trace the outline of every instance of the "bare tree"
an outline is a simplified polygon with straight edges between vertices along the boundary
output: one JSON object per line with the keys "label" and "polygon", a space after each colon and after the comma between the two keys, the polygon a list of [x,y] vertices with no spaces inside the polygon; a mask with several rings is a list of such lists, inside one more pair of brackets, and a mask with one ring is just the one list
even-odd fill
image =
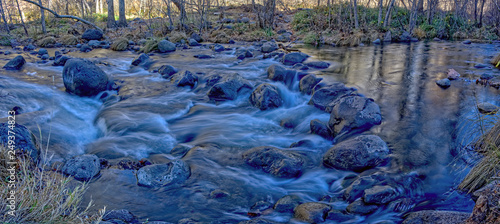
{"label": "bare tree", "polygon": [[10,34],[10,30],[5,16],[5,13],[2,0],[0,0],[0,7],[2,18],[4,21],[5,28],[8,34]]}
{"label": "bare tree", "polygon": [[126,27],[127,25],[127,23],[125,13],[125,0],[119,0],[119,17],[118,26],[122,27]]}
{"label": "bare tree", "polygon": [[177,7],[180,13],[179,19],[181,28],[184,24],[187,19],[187,14],[185,8],[185,4],[184,0],[171,0],[173,4]]}
{"label": "bare tree", "polygon": [[19,16],[21,20],[24,30],[27,36],[29,35],[25,24],[24,21],[22,13],[20,7],[19,2],[20,1],[16,0],[17,8],[18,8]]}
{"label": "bare tree", "polygon": [[377,24],[380,25],[382,21],[383,5],[383,0],[379,0],[379,10]]}
{"label": "bare tree", "polygon": [[388,7],[384,21],[384,23],[383,27],[387,27],[389,22],[389,16],[390,18],[392,8],[394,4],[395,0],[392,0],[389,5]]}
{"label": "bare tree", "polygon": [[114,5],[113,0],[107,0],[108,7],[108,11],[107,26],[109,28],[115,28],[117,26],[114,15]]}
{"label": "bare tree", "polygon": [[359,29],[359,24],[358,13],[357,0],[352,0],[353,2],[354,19],[355,23],[355,29]]}
{"label": "bare tree", "polygon": [[[45,14],[43,9],[41,8],[40,7],[41,13],[41,20],[42,30],[45,35],[47,33],[46,29],[45,18]],[[40,0],[39,1],[40,6],[44,6],[42,4],[42,1]]]}

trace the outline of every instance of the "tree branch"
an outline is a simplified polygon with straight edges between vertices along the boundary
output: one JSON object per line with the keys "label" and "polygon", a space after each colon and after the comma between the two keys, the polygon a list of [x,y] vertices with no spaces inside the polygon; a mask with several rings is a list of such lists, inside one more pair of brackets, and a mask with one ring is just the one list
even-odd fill
{"label": "tree branch", "polygon": [[67,15],[60,15],[54,11],[39,4],[33,1],[29,0],[22,0],[24,1],[35,5],[44,10],[48,11],[53,14],[56,18],[65,18],[74,19],[79,21],[83,23],[91,26],[100,31],[104,33],[102,29],[96,25],[86,20],[75,16]]}

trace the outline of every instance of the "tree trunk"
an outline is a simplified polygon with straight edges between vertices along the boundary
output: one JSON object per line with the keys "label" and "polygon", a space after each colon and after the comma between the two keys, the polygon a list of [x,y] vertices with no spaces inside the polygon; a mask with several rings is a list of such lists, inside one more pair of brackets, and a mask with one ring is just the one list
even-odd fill
{"label": "tree trunk", "polygon": [[487,0],[482,0],[480,12],[479,25],[478,23],[479,27],[483,27],[482,26],[483,15],[485,2]]}
{"label": "tree trunk", "polygon": [[[41,20],[42,30],[45,35],[47,33],[46,29],[45,18],[45,14],[43,9],[41,7],[40,11],[41,9]],[[43,1],[39,0],[39,4],[42,6],[43,6],[42,3],[42,2]]]}
{"label": "tree trunk", "polygon": [[[418,6],[417,10],[419,14],[420,13],[423,12],[424,8],[424,0],[418,0]],[[417,0],[413,0],[415,1]]]}
{"label": "tree trunk", "polygon": [[108,11],[107,26],[109,28],[115,28],[117,24],[116,23],[114,15],[114,5],[113,0],[107,0],[108,7]]}
{"label": "tree trunk", "polygon": [[269,28],[273,29],[274,21],[275,5],[276,7],[275,0],[266,0],[264,8],[264,16],[263,27],[261,28]]}
{"label": "tree trunk", "polygon": [[359,29],[358,11],[357,2],[357,0],[353,0],[354,16],[355,25],[355,29]]}
{"label": "tree trunk", "polygon": [[182,26],[187,18],[187,13],[186,13],[184,0],[171,0],[178,9],[180,13],[179,22],[180,20],[180,25]]}
{"label": "tree trunk", "polygon": [[382,21],[383,5],[383,0],[379,0],[379,11],[378,16],[377,25],[380,25]]}
{"label": "tree trunk", "polygon": [[384,21],[384,27],[388,27],[387,26],[389,22],[389,18],[391,14],[392,7],[393,7],[395,0],[392,0],[389,5],[386,14]]}
{"label": "tree trunk", "polygon": [[81,17],[84,18],[85,16],[85,11],[84,0],[81,0],[80,4],[81,2]]}
{"label": "tree trunk", "polygon": [[24,22],[24,21],[21,9],[20,8],[19,2],[20,1],[16,0],[16,2],[20,18],[25,32],[27,36],[29,36],[26,26]]}
{"label": "tree trunk", "polygon": [[96,4],[95,2],[96,6],[96,14],[100,14],[99,5],[100,7],[100,0],[96,0]]}
{"label": "tree trunk", "polygon": [[478,2],[479,2],[478,0],[474,0],[474,21],[476,24],[478,20],[477,18],[477,14]]}
{"label": "tree trunk", "polygon": [[0,0],[0,7],[2,18],[4,21],[5,28],[8,34],[10,34],[10,30],[5,16],[5,13],[2,0]]}
{"label": "tree trunk", "polygon": [[317,3],[317,7],[319,7],[321,2],[321,0],[318,0]]}
{"label": "tree trunk", "polygon": [[127,23],[125,13],[125,0],[119,0],[119,19],[118,26],[122,27],[126,27],[127,25]]}

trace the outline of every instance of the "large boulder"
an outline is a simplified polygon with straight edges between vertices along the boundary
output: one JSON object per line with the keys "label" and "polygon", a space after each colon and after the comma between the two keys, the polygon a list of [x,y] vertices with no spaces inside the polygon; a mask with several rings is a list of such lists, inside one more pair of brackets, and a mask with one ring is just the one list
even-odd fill
{"label": "large boulder", "polygon": [[173,75],[179,71],[171,65],[164,65],[160,67],[158,71],[162,76],[162,77],[167,79],[171,77]]}
{"label": "large boulder", "polygon": [[188,40],[189,47],[190,46],[200,46],[200,45],[196,40],[191,38],[191,39]]}
{"label": "large boulder", "polygon": [[347,96],[340,99],[338,103],[336,103],[332,110],[329,122],[329,127],[334,137],[346,135],[351,132],[362,132],[369,129],[375,125],[380,125],[382,119],[379,106],[371,99],[360,96]]}
{"label": "large boulder", "polygon": [[[20,124],[16,124],[13,126],[6,123],[0,123],[0,144],[4,146],[6,149],[10,149],[8,146],[9,136],[14,136],[14,142],[13,146],[15,146],[16,154],[26,156],[30,158],[34,161],[39,161],[40,152],[37,147],[37,141],[34,135],[24,126]],[[9,130],[11,132],[9,135]]]}
{"label": "large boulder", "polygon": [[283,56],[283,64],[290,66],[295,65],[295,64],[304,62],[309,56],[307,54],[300,52],[292,52],[294,53],[290,53]]}
{"label": "large boulder", "polygon": [[176,51],[176,45],[173,43],[167,40],[163,40],[158,43],[158,51],[162,53],[168,52],[172,52]]}
{"label": "large boulder", "polygon": [[4,69],[9,70],[20,70],[22,67],[26,62],[26,61],[23,56],[19,55],[9,61],[6,65],[3,66]]}
{"label": "large boulder", "polygon": [[426,210],[414,212],[408,214],[402,224],[422,224],[426,223],[441,224],[463,224],[470,215],[470,213],[451,211],[444,211]]}
{"label": "large boulder", "polygon": [[324,222],[328,212],[331,208],[331,206],[327,204],[314,202],[309,202],[307,203],[301,204],[297,206],[294,210],[294,218],[298,219],[300,221],[311,223],[319,223]]}
{"label": "large boulder", "polygon": [[78,180],[83,181],[87,181],[99,174],[101,168],[99,159],[96,155],[88,154],[77,156],[67,161],[64,165],[61,170],[64,174],[71,176]]}
{"label": "large boulder", "polygon": [[389,153],[389,150],[386,144],[380,137],[372,135],[362,135],[339,143],[335,145],[327,151],[323,158],[323,164],[328,167],[344,170],[348,170],[357,172],[361,172],[368,169],[376,167],[386,160]]}
{"label": "large boulder", "polygon": [[292,70],[289,70],[279,65],[275,64],[270,66],[269,66],[267,70],[268,76],[269,79],[275,81],[279,81],[284,83],[288,85],[292,83],[295,78],[296,72]]}
{"label": "large boulder", "polygon": [[299,155],[295,153],[279,149],[274,147],[268,146],[264,146],[260,147],[256,147],[249,150],[242,155],[246,163],[253,167],[257,167],[261,169],[265,172],[273,175],[279,177],[287,178],[299,176],[302,172],[304,162],[303,158]]}
{"label": "large boulder", "polygon": [[207,94],[210,99],[218,101],[229,100],[235,100],[238,95],[238,93],[244,89],[252,89],[251,85],[238,74],[232,74],[220,79],[217,83],[213,85]]}
{"label": "large boulder", "polygon": [[169,187],[177,185],[182,183],[189,178],[190,174],[190,169],[188,165],[184,161],[180,160],[173,160],[168,163],[164,164],[156,164],[143,167],[139,169],[137,173],[138,183],[140,186],[153,187]]}
{"label": "large boulder", "polygon": [[198,41],[198,43],[203,41],[202,37],[198,34],[196,33],[192,33],[191,35],[191,39],[194,39],[197,43]]}
{"label": "large boulder", "polygon": [[99,40],[103,37],[103,33],[99,30],[95,29],[89,29],[85,31],[82,36],[82,39],[91,40]]}
{"label": "large boulder", "polygon": [[175,84],[175,85],[180,87],[189,86],[192,88],[194,88],[198,82],[198,76],[195,75],[191,72],[186,70],[184,73],[176,75],[172,80]]}
{"label": "large boulder", "polygon": [[273,85],[265,83],[260,85],[252,92],[252,93],[250,97],[250,101],[252,105],[260,109],[261,110],[265,110],[273,108],[277,108],[279,107],[283,104],[283,100],[279,91],[277,87]]}
{"label": "large boulder", "polygon": [[318,78],[314,75],[312,74],[311,74],[304,76],[301,80],[300,78],[299,87],[300,91],[305,94],[310,94],[312,93],[315,86],[322,81],[322,78]]}
{"label": "large boulder", "polygon": [[[319,88],[316,87],[312,92],[313,93],[309,102],[307,104],[312,105],[319,109],[323,110],[330,113],[340,100],[341,98],[352,95],[356,95],[356,89],[346,87],[343,83],[338,82]],[[310,81],[307,82],[310,84],[304,84],[303,87],[306,88],[306,85],[311,86],[315,82],[309,77]],[[304,80],[307,76],[303,78]],[[302,79],[301,82],[302,84]],[[304,89],[307,90],[309,89]]]}
{"label": "large boulder", "polygon": [[87,60],[83,59],[69,59],[65,64],[63,71],[63,81],[67,91],[71,93],[75,94],[79,96],[92,96],[96,95],[100,92],[106,90],[109,82],[108,77],[100,68],[91,62]]}
{"label": "large boulder", "polygon": [[274,42],[267,42],[263,44],[261,48],[261,52],[264,53],[269,53],[274,51],[278,49],[278,47],[276,43]]}

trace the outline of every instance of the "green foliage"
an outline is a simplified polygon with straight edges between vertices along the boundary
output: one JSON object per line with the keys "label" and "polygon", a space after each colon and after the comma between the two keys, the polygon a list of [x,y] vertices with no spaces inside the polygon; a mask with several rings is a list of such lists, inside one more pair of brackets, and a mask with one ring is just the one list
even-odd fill
{"label": "green foliage", "polygon": [[107,14],[103,14],[95,13],[91,15],[93,16],[91,17],[93,17],[95,21],[102,22],[106,22],[108,17],[108,15]]}
{"label": "green foliage", "polygon": [[8,35],[0,35],[0,46],[11,46],[11,42],[10,41],[12,37]]}
{"label": "green foliage", "polygon": [[304,43],[313,45],[317,45],[319,42],[320,37],[317,33],[313,32],[310,32],[306,34],[303,39]]}

